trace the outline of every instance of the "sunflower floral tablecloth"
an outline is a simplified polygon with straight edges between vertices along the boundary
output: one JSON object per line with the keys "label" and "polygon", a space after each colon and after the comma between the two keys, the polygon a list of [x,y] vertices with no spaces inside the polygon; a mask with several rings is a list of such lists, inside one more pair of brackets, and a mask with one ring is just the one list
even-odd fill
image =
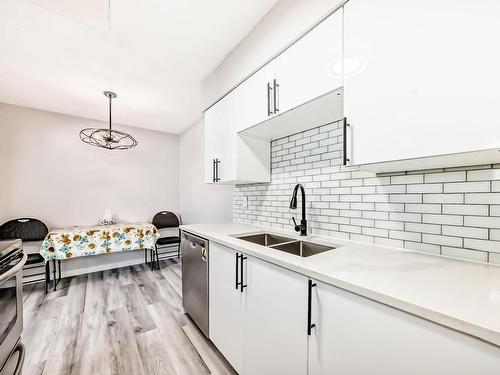
{"label": "sunflower floral tablecloth", "polygon": [[66,259],[85,256],[90,256],[109,253],[124,251],[146,249],[154,248],[157,238],[158,240],[159,234],[156,227],[149,223],[138,223],[134,224],[119,224],[106,226],[84,227],[77,227],[52,231],[47,235],[41,246],[40,253],[45,261]]}

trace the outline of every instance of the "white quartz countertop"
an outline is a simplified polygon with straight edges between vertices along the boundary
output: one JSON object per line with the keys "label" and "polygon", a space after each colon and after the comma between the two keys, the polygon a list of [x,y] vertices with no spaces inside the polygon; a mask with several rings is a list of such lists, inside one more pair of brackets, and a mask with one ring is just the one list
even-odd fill
{"label": "white quartz countertop", "polygon": [[435,322],[500,346],[500,266],[460,260],[389,247],[344,240],[339,238],[310,235],[300,239],[338,247],[334,250],[304,258],[248,242],[234,237],[239,235],[268,232],[284,235],[288,237],[300,237],[294,232],[285,232],[274,229],[236,223],[214,223],[204,224],[182,225],[181,229],[191,233],[308,276]]}

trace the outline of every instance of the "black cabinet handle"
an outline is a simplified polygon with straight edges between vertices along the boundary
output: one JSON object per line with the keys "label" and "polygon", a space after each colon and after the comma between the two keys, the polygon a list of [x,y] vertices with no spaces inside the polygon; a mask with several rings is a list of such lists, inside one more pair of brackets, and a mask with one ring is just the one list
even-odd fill
{"label": "black cabinet handle", "polygon": [[216,163],[214,158],[213,160],[213,182],[216,182],[216,175],[215,177],[216,171]]}
{"label": "black cabinet handle", "polygon": [[237,253],[236,254],[235,261],[236,259],[235,266],[235,289],[238,290],[240,284],[239,279],[239,259],[241,255]]}
{"label": "black cabinet handle", "polygon": [[220,181],[219,172],[219,165],[221,161],[217,158],[215,160],[215,175],[214,182],[218,182]]}
{"label": "black cabinet handle", "polygon": [[347,121],[347,119],[345,116],[343,119],[343,164],[345,167],[350,160],[347,156],[347,127],[350,126]]}
{"label": "black cabinet handle", "polygon": [[270,83],[268,81],[267,86],[267,113],[268,117],[272,115],[273,114],[271,110],[271,92],[272,88]]}
{"label": "black cabinet handle", "polygon": [[243,261],[247,259],[243,254],[241,254],[240,261],[240,285],[240,292],[243,292],[243,289],[247,287],[247,286],[243,281],[244,276],[243,265]]}
{"label": "black cabinet handle", "polygon": [[307,331],[307,335],[309,336],[311,335],[312,327],[313,329],[316,325],[312,323],[312,287],[316,287],[316,283],[313,283],[313,281],[309,279],[308,282],[308,314]]}
{"label": "black cabinet handle", "polygon": [[274,111],[273,113],[275,114],[279,112],[279,105],[278,101],[279,99],[278,94],[279,84],[278,84],[276,79],[274,79],[273,82],[273,86],[274,86],[273,90]]}

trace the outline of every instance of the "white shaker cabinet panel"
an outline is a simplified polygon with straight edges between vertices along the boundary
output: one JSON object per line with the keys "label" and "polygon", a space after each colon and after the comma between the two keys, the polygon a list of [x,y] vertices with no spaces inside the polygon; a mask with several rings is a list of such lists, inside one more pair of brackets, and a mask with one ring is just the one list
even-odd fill
{"label": "white shaker cabinet panel", "polygon": [[244,117],[241,113],[245,107],[242,103],[239,95],[239,91],[235,90],[229,94],[205,112],[205,182],[228,184],[239,183],[268,182],[270,178],[270,143],[263,140],[241,136],[237,134],[237,128]]}
{"label": "white shaker cabinet panel", "polygon": [[244,332],[245,302],[246,298],[245,294],[236,289],[236,251],[216,243],[210,241],[209,256],[209,329],[210,338],[224,356],[235,369],[238,373],[243,374],[244,348]]}
{"label": "white shaker cabinet panel", "polygon": [[235,128],[237,132],[262,122],[274,116],[274,105],[273,80],[276,76],[275,66],[275,62],[271,61],[239,85],[234,91],[237,110],[237,117],[235,120]]}
{"label": "white shaker cabinet panel", "polygon": [[307,375],[307,277],[298,274],[252,257],[248,257],[247,273],[245,280],[248,286],[244,289],[247,296],[246,328],[245,353],[245,375],[274,375],[278,374],[297,375]]}
{"label": "white shaker cabinet panel", "polygon": [[[204,124],[205,150],[205,183],[211,183],[218,182],[231,178],[235,175],[236,163],[236,145],[237,139],[234,129],[235,105],[234,96],[228,95],[211,108],[205,112]],[[217,165],[213,164],[216,160]]]}
{"label": "white shaker cabinet panel", "polygon": [[343,8],[340,8],[276,58],[277,82],[279,86],[277,94],[277,105],[280,114],[342,86],[343,60],[342,50],[343,46]]}
{"label": "white shaker cabinet panel", "polygon": [[496,0],[468,1],[456,0],[433,0],[411,1],[389,0],[350,0],[344,7],[344,112],[351,126],[352,143],[351,163],[357,165],[489,149],[500,147],[500,109],[498,91],[500,84],[500,50],[497,46],[500,40],[500,2]]}
{"label": "white shaker cabinet panel", "polygon": [[466,335],[371,300],[321,282],[316,282],[312,299],[312,322],[317,325],[312,331],[309,344],[309,375],[349,375],[353,374],[396,375],[441,375],[445,374],[462,375],[476,374],[487,375],[496,375],[500,367],[500,348]]}

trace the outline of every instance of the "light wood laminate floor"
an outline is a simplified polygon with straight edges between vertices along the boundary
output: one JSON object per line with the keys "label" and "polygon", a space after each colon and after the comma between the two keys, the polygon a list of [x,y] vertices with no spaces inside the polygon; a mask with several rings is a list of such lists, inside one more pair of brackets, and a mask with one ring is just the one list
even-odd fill
{"label": "light wood laminate floor", "polygon": [[127,267],[64,279],[59,283],[57,291],[44,295],[43,283],[24,286],[24,329],[22,339],[26,347],[26,356],[23,375],[44,374],[50,375],[165,374],[195,375],[200,374],[234,374],[234,372],[217,350],[197,328],[187,315],[183,314],[181,298],[181,264],[176,260],[161,261],[161,270],[152,271],[145,265]]}

